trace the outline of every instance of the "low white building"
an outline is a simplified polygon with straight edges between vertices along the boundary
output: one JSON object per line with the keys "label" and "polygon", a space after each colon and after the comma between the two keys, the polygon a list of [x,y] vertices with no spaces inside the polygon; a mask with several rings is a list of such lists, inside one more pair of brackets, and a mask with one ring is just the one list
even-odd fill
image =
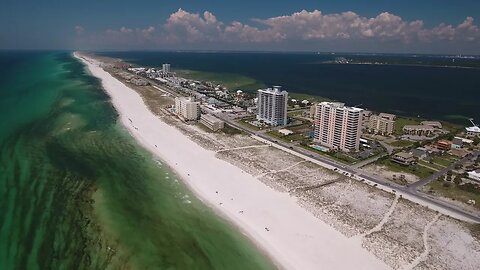
{"label": "low white building", "polygon": [[468,172],[468,177],[473,180],[479,182],[480,182],[480,169],[479,169],[472,171]]}
{"label": "low white building", "polygon": [[396,116],[392,114],[385,113],[381,113],[378,115],[372,115],[369,117],[368,128],[370,132],[377,134],[388,135],[392,134],[394,130],[395,120]]}
{"label": "low white building", "polygon": [[186,121],[198,120],[200,116],[200,103],[193,100],[193,98],[189,97],[190,98],[184,97],[179,97],[175,98],[175,111],[177,115],[181,118]]}
{"label": "low white building", "polygon": [[258,107],[256,106],[250,106],[252,107],[247,107],[247,112],[249,113],[256,114],[257,112]]}
{"label": "low white building", "polygon": [[435,128],[442,129],[442,123],[438,121],[423,121],[422,120],[421,125],[430,126]]}
{"label": "low white building", "polygon": [[472,136],[474,137],[476,136],[480,136],[480,127],[476,126],[471,126],[473,127],[466,127],[466,132],[468,136]]}
{"label": "low white building", "polygon": [[221,120],[217,118],[212,115],[208,114],[202,114],[200,118],[200,123],[202,124],[211,130],[216,131],[217,131],[224,128],[224,121]]}
{"label": "low white building", "polygon": [[471,144],[475,141],[466,138],[460,137],[454,137],[454,139],[456,139],[463,140],[461,141],[465,144]]}
{"label": "low white building", "polygon": [[290,130],[286,129],[281,129],[279,130],[278,131],[278,132],[285,136],[287,136],[293,134],[294,132]]}

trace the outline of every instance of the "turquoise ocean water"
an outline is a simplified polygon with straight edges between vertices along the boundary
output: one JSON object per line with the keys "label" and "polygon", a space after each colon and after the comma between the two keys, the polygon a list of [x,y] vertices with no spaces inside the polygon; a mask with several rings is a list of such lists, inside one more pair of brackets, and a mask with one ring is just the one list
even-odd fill
{"label": "turquoise ocean water", "polygon": [[117,121],[117,115],[98,81],[84,72],[84,67],[67,52],[0,52],[0,269],[273,269],[272,265],[247,239],[196,199],[182,184],[174,173],[136,144],[127,132]]}

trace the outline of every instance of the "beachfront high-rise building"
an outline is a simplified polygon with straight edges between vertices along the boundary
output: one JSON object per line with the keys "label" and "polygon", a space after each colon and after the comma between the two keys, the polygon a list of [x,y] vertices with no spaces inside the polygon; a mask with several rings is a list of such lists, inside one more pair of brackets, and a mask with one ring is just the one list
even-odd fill
{"label": "beachfront high-rise building", "polygon": [[265,122],[273,126],[279,126],[287,124],[287,113],[288,91],[281,91],[281,86],[274,86],[273,88],[261,89],[257,90],[257,108],[258,106],[257,115],[257,120]]}
{"label": "beachfront high-rise building", "polygon": [[362,124],[363,109],[352,107],[347,107],[344,103],[334,102],[321,102],[316,105],[316,113],[314,123],[314,142],[318,143],[331,149],[339,150],[347,152],[354,151],[358,151]]}
{"label": "beachfront high-rise building", "polygon": [[164,74],[170,73],[170,64],[163,64],[162,66],[162,70]]}
{"label": "beachfront high-rise building", "polygon": [[190,98],[184,97],[176,97],[175,100],[175,111],[178,116],[186,121],[198,120],[200,116],[200,103],[193,100],[193,98],[189,97]]}
{"label": "beachfront high-rise building", "polygon": [[381,113],[378,115],[372,115],[369,117],[368,126],[369,131],[376,134],[389,135],[393,133],[395,121],[395,115],[386,113]]}

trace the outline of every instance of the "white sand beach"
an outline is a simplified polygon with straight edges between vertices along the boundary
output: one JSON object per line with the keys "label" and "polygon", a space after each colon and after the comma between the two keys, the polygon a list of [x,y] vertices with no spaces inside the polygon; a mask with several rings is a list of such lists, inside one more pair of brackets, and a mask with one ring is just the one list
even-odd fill
{"label": "white sand beach", "polygon": [[215,157],[215,152],[204,149],[175,128],[165,123],[148,109],[139,94],[122,83],[103,70],[95,60],[74,55],[83,61],[94,76],[100,78],[104,89],[110,95],[113,104],[120,115],[120,120],[140,144],[153,153],[175,170],[184,182],[208,205],[212,207],[237,226],[253,241],[284,269],[389,269],[389,266],[362,247],[360,242],[345,236],[316,217],[298,204],[295,198],[286,193],[279,192],[267,186],[253,176],[225,161]]}

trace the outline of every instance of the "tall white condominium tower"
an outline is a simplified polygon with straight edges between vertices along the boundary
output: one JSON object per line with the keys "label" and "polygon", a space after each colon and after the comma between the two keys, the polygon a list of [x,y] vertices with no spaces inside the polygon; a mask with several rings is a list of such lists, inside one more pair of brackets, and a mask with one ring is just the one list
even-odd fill
{"label": "tall white condominium tower", "polygon": [[170,64],[164,64],[163,63],[162,68],[163,73],[169,73],[170,71]]}
{"label": "tall white condominium tower", "polygon": [[346,107],[344,103],[334,102],[322,102],[317,104],[314,129],[314,142],[318,143],[329,148],[347,152],[352,151],[358,151],[362,124],[362,109],[354,107]]}
{"label": "tall white condominium tower", "polygon": [[257,115],[257,120],[265,122],[273,126],[279,126],[287,124],[287,113],[288,91],[281,91],[281,86],[273,86],[273,88],[261,89],[258,90],[257,95],[258,98],[257,103],[258,108]]}

